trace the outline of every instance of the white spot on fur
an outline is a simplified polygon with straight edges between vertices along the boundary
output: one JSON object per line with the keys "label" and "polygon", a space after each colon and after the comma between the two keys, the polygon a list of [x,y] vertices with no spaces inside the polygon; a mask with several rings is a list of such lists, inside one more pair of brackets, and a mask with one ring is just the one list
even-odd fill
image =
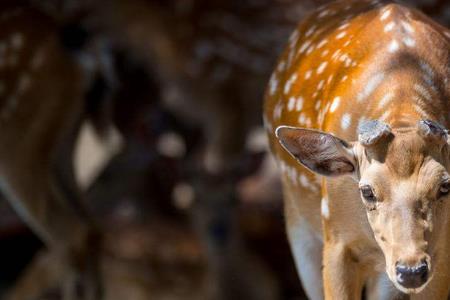
{"label": "white spot on fur", "polygon": [[344,32],[340,32],[337,36],[336,34],[336,39],[340,39],[346,36],[347,32],[346,34],[346,31],[342,31]]}
{"label": "white spot on fur", "polygon": [[306,54],[310,54],[315,48],[315,46],[313,45],[311,45],[306,52]]}
{"label": "white spot on fur", "polygon": [[387,10],[381,15],[380,20],[382,20],[382,21],[388,18],[391,13],[391,10],[389,9]]}
{"label": "white spot on fur", "polygon": [[325,82],[326,81],[322,80],[318,83],[317,88],[318,92],[319,91],[323,88]]}
{"label": "white spot on fur", "polygon": [[338,30],[342,30],[346,28],[350,25],[349,22],[346,22],[344,23],[338,27]]}
{"label": "white spot on fur", "polygon": [[296,105],[296,109],[297,111],[301,111],[301,110],[303,107],[304,100],[303,97],[299,96],[297,99]]}
{"label": "white spot on fur", "polygon": [[285,61],[281,61],[278,65],[277,67],[277,71],[279,72],[283,72],[286,68],[286,64]]}
{"label": "white spot on fur", "polygon": [[306,30],[305,37],[308,37],[313,34],[316,28],[316,25],[311,26],[307,31]]}
{"label": "white spot on fur", "polygon": [[327,84],[330,84],[333,78],[333,74],[330,74],[329,78],[328,76]]}
{"label": "white spot on fur", "polygon": [[329,15],[330,11],[327,9],[319,13],[318,18],[321,18],[326,16]]}
{"label": "white spot on fur", "polygon": [[312,41],[308,40],[306,41],[305,41],[302,45],[299,50],[299,53],[302,53],[310,46],[311,42]]}
{"label": "white spot on fur", "polygon": [[395,23],[393,22],[388,23],[384,28],[384,31],[387,32],[391,31],[394,27],[395,25]]}
{"label": "white spot on fur", "polygon": [[402,21],[402,27],[409,33],[414,33],[415,30],[414,29],[411,25],[412,24]]}
{"label": "white spot on fur", "polygon": [[327,197],[323,197],[321,201],[321,214],[323,218],[328,219],[329,219],[330,215],[328,199]]}
{"label": "white spot on fur", "polygon": [[305,72],[305,76],[304,77],[305,79],[309,79],[311,77],[312,73],[312,72],[313,71],[309,70]]}
{"label": "white spot on fur", "polygon": [[290,47],[294,47],[295,43],[298,41],[299,33],[297,29],[295,30],[294,31],[289,38],[290,46]]}
{"label": "white spot on fur", "polygon": [[326,60],[324,63],[323,61],[317,69],[317,74],[321,74],[325,69],[327,66],[328,62]]}
{"label": "white spot on fur", "polygon": [[296,102],[296,101],[295,97],[290,97],[288,101],[288,106],[287,104],[288,111],[292,111],[294,109]]}
{"label": "white spot on fur", "polygon": [[283,109],[283,105],[282,107],[281,103],[277,103],[274,108],[273,117],[273,119],[280,119],[282,114]]}
{"label": "white spot on fur", "polygon": [[297,73],[294,73],[288,80],[285,84],[284,89],[284,94],[288,94],[290,91],[292,86],[297,79]]}
{"label": "white spot on fur", "polygon": [[315,107],[314,107],[317,112],[319,110],[321,105],[321,101],[320,100],[316,102]]}
{"label": "white spot on fur", "polygon": [[352,60],[351,58],[347,56],[346,60],[345,61],[345,67],[347,67],[351,66],[353,61]]}
{"label": "white spot on fur", "polygon": [[336,50],[333,54],[331,58],[335,60],[338,59],[339,55],[341,51],[339,48],[338,50]]}
{"label": "white spot on fur", "polygon": [[335,97],[330,107],[330,111],[331,113],[335,112],[335,111],[338,107],[340,103],[341,98],[339,97]]}
{"label": "white spot on fur", "polygon": [[269,94],[273,96],[277,90],[278,86],[278,80],[276,74],[274,74],[276,73],[272,74],[269,84]]}
{"label": "white spot on fur", "polygon": [[298,123],[301,125],[305,124],[306,118],[305,112],[304,114],[303,112],[301,113],[300,114],[298,118]]}
{"label": "white spot on fur", "polygon": [[392,53],[396,52],[399,48],[399,43],[395,40],[391,41],[391,42],[388,47],[388,51]]}
{"label": "white spot on fur", "polygon": [[322,47],[328,43],[328,40],[327,39],[323,39],[317,46],[316,48],[318,49]]}
{"label": "white spot on fur", "polygon": [[345,130],[349,128],[351,124],[352,116],[351,117],[350,113],[346,113],[342,116],[341,123],[341,127],[344,131]]}
{"label": "white spot on fur", "polygon": [[407,46],[410,47],[414,47],[416,43],[414,39],[410,37],[407,37],[403,39],[403,43]]}

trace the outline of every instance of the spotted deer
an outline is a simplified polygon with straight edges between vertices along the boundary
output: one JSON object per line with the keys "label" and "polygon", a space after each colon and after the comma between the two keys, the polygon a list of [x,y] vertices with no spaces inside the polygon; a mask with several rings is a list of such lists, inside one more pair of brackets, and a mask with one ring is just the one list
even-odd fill
{"label": "spotted deer", "polygon": [[447,299],[450,286],[450,230],[449,226],[450,150],[447,129],[450,125],[448,100],[450,95],[449,78],[450,32],[417,10],[397,4],[378,1],[350,1],[331,2],[308,16],[293,33],[268,84],[264,109],[265,124],[269,137],[271,150],[281,168],[288,236],[300,278],[309,297],[313,299],[359,299],[365,286],[370,299],[388,299],[406,294],[412,299]]}
{"label": "spotted deer", "polygon": [[[75,298],[78,280],[86,284],[81,286],[86,287],[83,299],[99,299],[99,282],[96,269],[95,250],[98,241],[97,230],[79,204],[79,195],[73,172],[72,155],[77,130],[83,115],[84,97],[89,81],[90,68],[95,65],[81,50],[88,42],[81,29],[70,25],[62,26],[57,21],[22,1],[3,1],[0,6],[0,81],[0,187],[15,210],[51,251],[58,253],[62,259],[62,268],[67,268],[68,278],[58,278],[64,285],[64,299]],[[16,295],[11,299],[25,299]]]}

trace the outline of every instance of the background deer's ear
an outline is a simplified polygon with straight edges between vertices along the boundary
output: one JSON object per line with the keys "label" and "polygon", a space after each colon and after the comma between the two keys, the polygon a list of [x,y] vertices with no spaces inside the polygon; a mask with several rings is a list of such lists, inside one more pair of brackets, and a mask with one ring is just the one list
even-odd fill
{"label": "background deer's ear", "polygon": [[352,175],[356,171],[357,165],[356,160],[351,147],[348,143],[330,134],[313,130],[283,126],[279,126],[276,131],[276,135],[283,147],[304,166],[316,173],[326,176]]}

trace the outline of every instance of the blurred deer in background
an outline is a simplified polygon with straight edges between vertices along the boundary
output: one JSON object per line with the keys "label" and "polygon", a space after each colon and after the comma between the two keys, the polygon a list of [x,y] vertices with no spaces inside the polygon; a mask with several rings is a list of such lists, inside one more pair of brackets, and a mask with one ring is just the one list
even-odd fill
{"label": "blurred deer in background", "polygon": [[287,229],[297,268],[308,296],[316,299],[359,299],[365,285],[370,299],[390,299],[407,293],[411,299],[447,299],[450,290],[449,253],[449,158],[448,129],[450,125],[448,103],[450,89],[448,79],[450,31],[416,10],[400,5],[382,1],[337,1],[323,7],[312,14],[296,29],[272,76],[267,91],[264,116],[272,150],[282,171]]}
{"label": "blurred deer in background", "polygon": [[[138,58],[157,79],[162,100],[160,104],[176,116],[180,123],[202,128],[204,140],[196,145],[195,151],[189,152],[183,159],[194,163],[201,178],[208,178],[209,174],[214,173],[216,182],[210,187],[207,180],[198,181],[190,175],[184,180],[194,187],[196,198],[201,198],[196,208],[199,212],[194,219],[200,225],[196,227],[205,245],[214,245],[207,248],[209,257],[219,284],[217,295],[228,295],[232,292],[239,294],[236,287],[230,287],[235,282],[241,282],[238,289],[257,299],[258,286],[248,284],[246,276],[253,270],[251,266],[239,263],[238,257],[247,257],[245,246],[241,240],[235,217],[222,218],[223,215],[233,215],[236,210],[236,183],[239,179],[236,170],[247,156],[246,142],[249,132],[260,125],[261,102],[264,86],[277,54],[289,32],[308,7],[312,7],[311,2],[299,4],[294,1],[271,1],[267,2],[241,1],[136,1],[113,1],[94,3],[92,10],[87,10],[92,17],[85,22],[92,28],[103,30],[103,34],[113,40],[116,48]],[[210,222],[211,216],[217,216],[229,238],[219,241],[211,228],[218,222]],[[142,113],[142,103],[135,107],[127,103],[128,99],[117,102],[117,111],[122,117],[124,111],[137,110]],[[129,144],[133,143],[127,125],[120,122],[119,128]],[[223,249],[227,249],[234,255],[224,255]],[[244,291],[247,285],[256,290]],[[212,197],[213,193],[225,197]],[[188,137],[186,143],[192,142]]]}
{"label": "blurred deer in background", "polygon": [[[99,232],[83,207],[77,184],[74,179],[73,162],[73,149],[79,126],[85,115],[85,95],[89,85],[99,68],[98,60],[94,56],[96,45],[89,45],[89,38],[83,29],[72,24],[64,25],[27,3],[20,1],[3,1],[0,10],[0,84],[0,172],[1,188],[16,211],[52,252],[59,252],[61,273],[66,277],[56,279],[64,286],[63,291],[64,299],[73,299],[79,296],[78,282],[82,283],[82,299],[101,299],[101,288],[96,257],[100,240]],[[13,294],[10,299],[25,299],[19,294]]]}
{"label": "blurred deer in background", "polygon": [[[258,277],[257,269],[241,262],[237,257],[248,257],[245,246],[241,241],[235,220],[237,169],[249,155],[245,146],[248,135],[256,127],[260,126],[261,104],[265,84],[277,54],[289,32],[308,7],[312,6],[310,2],[299,4],[294,1],[271,1],[265,2],[243,1],[136,1],[115,1],[100,5],[98,13],[101,17],[95,17],[92,21],[116,41],[118,47],[123,47],[142,59],[150,70],[154,70],[160,83],[162,105],[177,117],[180,122],[201,128],[204,138],[189,155],[181,158],[196,169],[196,176],[186,175],[185,182],[193,188],[196,201],[193,219],[208,255],[210,265],[218,288],[212,298],[216,299],[238,297],[245,295],[245,299],[260,299],[260,287],[251,284],[246,277]],[[214,174],[214,184],[207,184],[210,174]],[[221,231],[226,237],[217,238]],[[265,293],[270,298],[273,293]]]}

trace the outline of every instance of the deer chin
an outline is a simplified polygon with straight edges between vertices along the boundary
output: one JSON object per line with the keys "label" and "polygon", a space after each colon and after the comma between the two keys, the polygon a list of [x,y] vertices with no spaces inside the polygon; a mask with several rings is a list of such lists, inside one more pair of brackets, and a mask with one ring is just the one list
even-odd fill
{"label": "deer chin", "polygon": [[406,288],[401,285],[397,282],[395,278],[393,280],[391,276],[391,275],[388,274],[388,275],[390,279],[393,283],[395,287],[403,293],[408,294],[417,294],[424,290],[433,277],[433,275],[431,275],[427,281],[421,286],[417,288]]}

